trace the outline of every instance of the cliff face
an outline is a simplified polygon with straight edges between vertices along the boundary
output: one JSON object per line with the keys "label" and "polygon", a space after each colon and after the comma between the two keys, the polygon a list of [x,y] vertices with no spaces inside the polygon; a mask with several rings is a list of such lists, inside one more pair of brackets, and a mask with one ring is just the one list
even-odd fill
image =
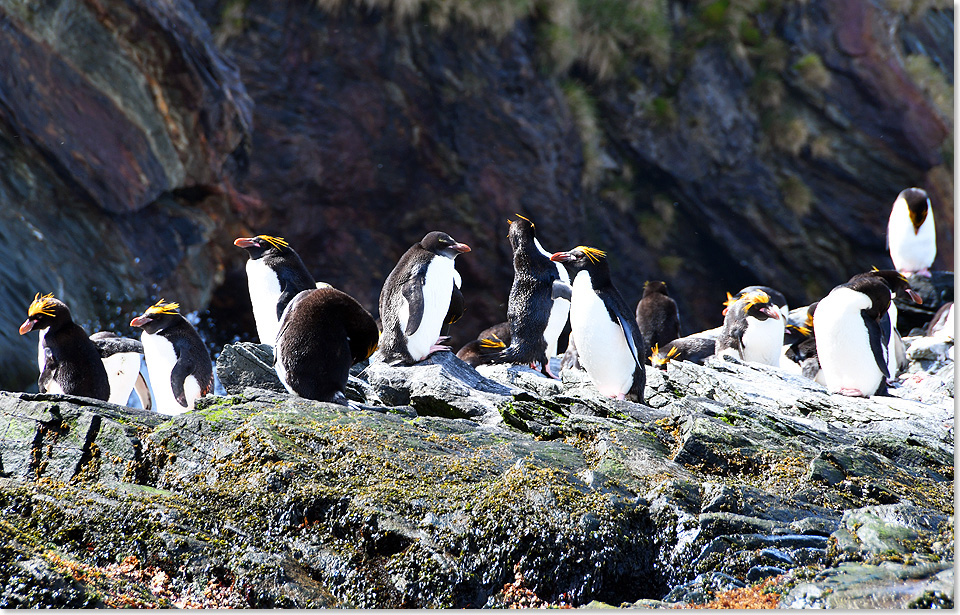
{"label": "cliff face", "polygon": [[952,11],[931,9],[908,15],[889,3],[835,1],[689,4],[636,0],[612,3],[412,3],[175,1],[132,0],[32,6],[0,1],[0,233],[0,294],[6,307],[0,325],[2,385],[21,390],[33,379],[34,341],[13,333],[35,291],[53,291],[72,306],[81,324],[124,331],[130,316],[161,296],[202,312],[201,327],[217,342],[254,336],[241,252],[229,244],[235,236],[252,232],[285,235],[317,277],[349,292],[375,313],[380,286],[401,253],[428,230],[443,229],[475,249],[459,259],[468,311],[452,332],[459,343],[504,317],[512,271],[505,219],[518,211],[535,220],[544,247],[554,251],[585,243],[609,251],[616,282],[629,302],[637,301],[645,279],[665,279],[680,305],[684,333],[717,325],[724,292],[757,282],[782,288],[793,306],[812,301],[857,271],[888,264],[883,235],[890,204],[903,187],[919,184],[933,196],[940,245],[937,267],[952,269]]}

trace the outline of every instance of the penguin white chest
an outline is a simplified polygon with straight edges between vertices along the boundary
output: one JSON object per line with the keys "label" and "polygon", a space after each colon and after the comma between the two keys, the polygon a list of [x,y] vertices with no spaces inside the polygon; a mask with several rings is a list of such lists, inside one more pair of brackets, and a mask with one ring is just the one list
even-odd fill
{"label": "penguin white chest", "polygon": [[768,318],[763,321],[751,316],[746,317],[747,326],[742,339],[744,356],[745,360],[779,367],[783,343],[784,325],[781,319]]}
{"label": "penguin white chest", "polygon": [[607,396],[615,396],[627,393],[632,385],[634,372],[637,367],[626,341],[623,331],[618,322],[612,320],[601,297],[595,292],[588,272],[581,270],[573,281],[570,310],[570,319],[572,332],[581,363],[601,393]]}
{"label": "penguin white chest", "polygon": [[[407,351],[416,362],[424,359],[429,353],[431,346],[438,340],[444,319],[449,309],[453,289],[455,272],[453,259],[441,256],[430,259],[422,287],[423,313],[418,329],[407,337]],[[409,317],[409,306],[404,298],[399,314],[401,330],[405,330]]]}
{"label": "penguin white chest", "polygon": [[[45,336],[49,332],[49,328],[45,328],[40,331],[38,345],[38,362],[39,372],[42,376],[44,370],[46,349]],[[45,393],[63,394],[63,390],[60,384],[54,379],[52,378],[47,381]]]}
{"label": "penguin white chest", "polygon": [[871,349],[869,335],[860,310],[870,308],[871,300],[864,294],[848,288],[837,288],[820,301],[814,315],[814,329],[816,333],[817,353],[825,383],[829,391],[836,392],[842,389],[857,389],[865,395],[873,395],[881,383],[883,375]]}
{"label": "penguin white chest", "polygon": [[177,362],[176,352],[171,342],[161,335],[143,332],[141,338],[154,401],[154,408],[159,413],[167,415],[177,415],[193,409],[193,402],[199,396],[200,388],[199,384],[194,376],[188,376],[184,383],[184,393],[188,403],[188,407],[181,406],[173,394],[171,374]]}
{"label": "penguin white chest", "polygon": [[134,352],[125,352],[111,355],[102,359],[108,377],[110,388],[109,402],[120,405],[126,405],[138,376],[141,362],[141,354]]}
{"label": "penguin white chest", "polygon": [[927,214],[919,229],[915,229],[909,215],[909,209],[904,199],[898,199],[891,213],[888,224],[888,238],[890,255],[896,269],[905,272],[913,272],[930,267],[936,255],[936,242],[935,227],[932,210],[928,206]]}
{"label": "penguin white chest", "polygon": [[260,343],[274,345],[279,328],[279,321],[277,315],[277,306],[281,293],[281,288],[279,280],[275,272],[260,259],[248,259],[246,266],[248,285]]}

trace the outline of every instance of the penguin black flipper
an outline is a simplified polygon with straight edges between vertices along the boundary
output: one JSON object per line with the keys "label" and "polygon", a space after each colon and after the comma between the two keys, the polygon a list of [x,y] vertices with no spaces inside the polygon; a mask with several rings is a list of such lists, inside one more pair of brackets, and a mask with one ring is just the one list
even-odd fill
{"label": "penguin black flipper", "polygon": [[186,378],[194,372],[192,362],[180,359],[182,360],[178,360],[171,372],[171,386],[173,394],[177,402],[186,409],[189,405],[185,395],[184,386]]}
{"label": "penguin black flipper", "polygon": [[725,349],[731,348],[737,350],[739,360],[744,360],[743,345],[742,340],[746,327],[746,323],[745,319],[739,319],[739,322],[733,322],[729,328],[725,326],[722,330],[716,341],[716,351],[718,355]]}
{"label": "penguin black flipper", "polygon": [[864,311],[862,311],[862,317],[867,331],[871,349],[874,357],[880,370],[884,377],[881,383],[881,388],[885,388],[885,379],[889,377],[889,371],[887,365],[887,361],[884,355],[884,343],[882,339],[881,328],[878,322],[872,318]]}
{"label": "penguin black flipper", "polygon": [[401,285],[401,292],[408,305],[408,319],[404,331],[405,336],[411,336],[419,329],[423,316],[424,310],[423,287],[425,282],[426,272],[426,267],[422,266]]}
{"label": "penguin black flipper", "polygon": [[58,363],[52,351],[49,347],[44,349],[45,360],[44,365],[38,380],[38,390],[42,393],[46,392],[49,388],[49,384],[54,378],[58,364]]}
{"label": "penguin black flipper", "polygon": [[611,319],[618,323],[623,333],[631,354],[638,367],[642,372],[644,363],[640,350],[644,345],[639,329],[632,317],[632,313],[618,294],[613,294],[604,289],[600,289],[595,292],[602,300]]}
{"label": "penguin black flipper", "polygon": [[134,385],[134,389],[139,399],[144,410],[151,410],[153,405],[149,387],[142,373],[138,373],[137,379]]}
{"label": "penguin black flipper", "polygon": [[572,292],[572,287],[568,284],[558,279],[553,282],[551,299],[562,299],[571,300]]}
{"label": "penguin black flipper", "polygon": [[449,335],[450,326],[461,318],[465,310],[464,298],[458,284],[455,283],[452,292],[450,305],[439,335],[444,336]]}

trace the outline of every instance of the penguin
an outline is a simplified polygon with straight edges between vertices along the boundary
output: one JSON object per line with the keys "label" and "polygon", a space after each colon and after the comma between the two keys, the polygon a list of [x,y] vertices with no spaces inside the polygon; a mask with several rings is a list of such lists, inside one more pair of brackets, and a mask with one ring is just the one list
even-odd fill
{"label": "penguin", "polygon": [[[826,386],[824,378],[817,358],[815,332],[812,318],[819,302],[814,302],[807,307],[804,322],[799,325],[790,324],[786,325],[784,336],[784,352],[781,358],[780,367],[786,371],[794,371],[798,370],[801,375]],[[787,364],[795,366],[791,368]]]}
{"label": "penguin", "polygon": [[574,339],[580,362],[602,395],[624,400],[628,394],[642,404],[644,400],[645,370],[641,353],[646,347],[633,313],[612,283],[605,253],[593,247],[579,246],[571,250],[553,254],[550,260],[563,263],[569,270],[573,279],[570,312],[571,335]]}
{"label": "penguin", "polygon": [[465,310],[465,304],[463,295],[461,290],[462,282],[462,278],[455,268],[453,271],[454,279],[454,286],[452,291],[450,305],[441,327],[440,337],[449,336],[450,326],[461,318]]}
{"label": "penguin", "polygon": [[721,331],[716,341],[715,354],[734,356],[744,361],[761,363],[774,366],[779,366],[784,337],[784,326],[780,310],[772,301],[769,294],[762,290],[754,290],[741,295],[728,306]]}
{"label": "penguin", "polygon": [[246,266],[248,285],[260,344],[274,345],[279,326],[279,320],[285,307],[298,292],[319,287],[299,256],[283,238],[266,235],[259,235],[251,238],[237,238],[233,244],[246,250],[249,256]]}
{"label": "penguin", "polygon": [[643,337],[648,347],[663,346],[680,337],[680,329],[679,312],[676,302],[668,295],[666,283],[662,281],[645,281],[643,295],[637,305],[636,312],[636,321]]}
{"label": "penguin", "polygon": [[689,361],[703,366],[706,359],[715,354],[715,339],[694,335],[670,340],[661,348],[656,343],[652,348],[652,352],[649,358],[651,364],[655,367],[665,370],[667,364],[671,361]]}
{"label": "penguin", "polygon": [[289,392],[304,398],[347,405],[345,390],[351,366],[369,357],[377,348],[379,333],[375,320],[354,298],[332,287],[302,291],[289,302],[281,318],[280,330],[276,339],[274,367],[280,380]]}
{"label": "penguin", "polygon": [[888,309],[881,317],[879,321],[881,332],[881,339],[884,344],[884,353],[887,359],[888,374],[890,379],[895,379],[898,374],[908,366],[905,345],[897,329],[898,311],[895,302],[891,300]]}
{"label": "penguin", "polygon": [[932,206],[926,191],[915,187],[903,190],[894,202],[888,222],[887,233],[887,246],[895,269],[906,275],[915,274],[930,278],[930,268],[936,256],[936,237]]}
{"label": "penguin", "polygon": [[374,360],[403,365],[408,365],[421,361],[434,352],[451,349],[439,335],[450,306],[455,278],[454,259],[460,254],[472,251],[468,245],[456,242],[448,233],[432,231],[406,251],[386,279],[380,294],[379,308],[383,331],[378,351],[374,356]]}
{"label": "penguin", "polygon": [[36,329],[40,333],[38,345],[38,365],[40,372],[38,386],[40,393],[61,393],[107,401],[110,395],[110,386],[107,374],[96,346],[88,337],[83,328],[73,322],[68,306],[50,294],[41,296],[38,292],[28,308],[28,316],[19,329],[20,336]]}
{"label": "penguin", "polygon": [[141,340],[154,395],[156,411],[162,414],[175,415],[193,410],[196,399],[209,393],[213,386],[212,364],[207,350],[195,328],[178,312],[179,304],[166,302],[162,299],[139,316],[131,320],[130,326],[143,328]]}
{"label": "penguin", "polygon": [[768,286],[755,285],[743,288],[736,294],[731,296],[728,292],[727,300],[724,304],[726,306],[722,312],[725,316],[728,310],[728,306],[733,304],[738,299],[745,294],[760,291],[767,293],[773,305],[776,306],[781,315],[785,324],[789,318],[789,309],[787,301],[784,295],[779,291]]}
{"label": "penguin", "polygon": [[817,355],[829,392],[850,396],[885,395],[887,390],[886,378],[889,374],[878,321],[887,310],[893,293],[905,292],[915,303],[922,303],[920,296],[911,289],[905,277],[896,270],[876,271],[855,275],[847,282],[836,287],[824,298],[819,301],[813,317],[816,336]]}
{"label": "penguin", "polygon": [[948,341],[954,341],[954,302],[950,301],[942,305],[934,315],[927,327],[925,331],[925,336],[936,337]]}
{"label": "penguin", "polygon": [[544,250],[536,235],[534,223],[517,213],[517,220],[509,221],[508,235],[513,251],[514,278],[508,301],[507,317],[510,324],[510,345],[501,354],[500,362],[540,364],[542,373],[555,378],[549,368],[549,358],[557,355],[557,340],[565,325],[569,314],[571,292],[569,275],[563,266],[550,260],[552,255]]}
{"label": "penguin", "polygon": [[473,367],[500,362],[500,353],[510,345],[510,327],[509,322],[502,322],[487,328],[479,334],[477,338],[463,345],[456,353],[457,357]]}
{"label": "penguin", "polygon": [[127,405],[131,391],[135,389],[144,410],[152,410],[152,401],[147,383],[141,371],[141,359],[143,355],[143,347],[140,341],[122,337],[111,331],[101,331],[89,336],[97,347],[107,373],[110,385],[110,395],[108,401],[118,405]]}

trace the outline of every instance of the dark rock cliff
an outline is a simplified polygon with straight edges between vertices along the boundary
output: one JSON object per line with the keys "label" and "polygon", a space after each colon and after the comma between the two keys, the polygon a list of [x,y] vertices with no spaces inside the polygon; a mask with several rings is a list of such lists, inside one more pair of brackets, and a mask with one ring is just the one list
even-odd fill
{"label": "dark rock cliff", "polygon": [[344,289],[374,312],[381,284],[403,250],[429,230],[440,227],[475,249],[459,261],[468,311],[452,332],[459,343],[503,317],[512,274],[505,218],[519,211],[534,219],[547,250],[589,244],[608,250],[617,283],[628,301],[636,301],[645,279],[665,278],[680,306],[684,333],[717,325],[724,292],[757,282],[778,286],[794,305],[806,304],[858,271],[888,263],[883,234],[889,206],[902,187],[919,184],[932,194],[938,225],[938,268],[952,269],[952,10],[862,0],[761,3],[634,1],[609,3],[367,2],[119,1],[30,5],[0,2],[0,180],[2,325],[3,381],[8,388],[24,389],[33,378],[33,342],[13,333],[33,292],[52,291],[69,303],[89,328],[118,327],[160,295],[203,312],[200,327],[218,342],[254,337],[241,252],[229,244],[239,234],[269,232],[289,239],[317,278]]}

